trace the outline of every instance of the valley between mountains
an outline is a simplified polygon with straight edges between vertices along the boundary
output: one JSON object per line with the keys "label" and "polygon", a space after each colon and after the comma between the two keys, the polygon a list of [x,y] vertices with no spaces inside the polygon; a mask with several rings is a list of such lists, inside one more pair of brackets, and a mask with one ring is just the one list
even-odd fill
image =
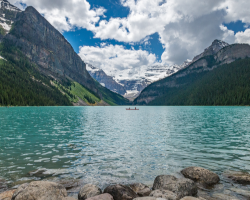
{"label": "valley between mountains", "polygon": [[228,44],[219,40],[214,40],[210,46],[192,60],[185,61],[182,65],[164,66],[151,66],[139,75],[129,79],[120,72],[107,73],[103,70],[82,60],[62,34],[58,31],[33,7],[27,7],[24,12],[10,4],[7,0],[0,0],[0,53],[1,57],[0,64],[1,75],[0,80],[0,106],[68,106],[72,105],[79,106],[138,105],[250,105],[250,46],[246,44]]}

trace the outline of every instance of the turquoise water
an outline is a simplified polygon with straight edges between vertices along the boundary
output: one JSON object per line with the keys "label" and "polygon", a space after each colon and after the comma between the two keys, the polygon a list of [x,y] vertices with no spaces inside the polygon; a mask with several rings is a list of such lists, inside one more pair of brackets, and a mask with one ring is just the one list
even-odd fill
{"label": "turquoise water", "polygon": [[207,168],[221,175],[225,170],[250,171],[250,107],[139,107],[140,111],[126,111],[124,107],[19,107],[17,108],[0,108],[0,177],[11,183],[22,180],[39,179],[35,177],[28,177],[27,172],[38,169],[47,169],[46,173],[52,177],[81,179],[87,182],[97,183],[103,188],[106,184],[121,182],[126,183],[139,181],[151,185],[156,176],[162,174],[172,174],[178,176],[181,169],[195,165]]}

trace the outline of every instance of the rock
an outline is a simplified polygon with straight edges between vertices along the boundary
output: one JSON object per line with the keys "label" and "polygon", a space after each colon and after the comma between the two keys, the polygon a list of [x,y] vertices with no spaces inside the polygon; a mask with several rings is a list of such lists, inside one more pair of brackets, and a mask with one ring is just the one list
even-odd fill
{"label": "rock", "polygon": [[200,199],[193,197],[187,196],[181,199],[182,200],[198,200]]}
{"label": "rock", "polygon": [[157,176],[155,180],[154,179],[153,190],[161,189],[159,190],[167,190],[171,191],[177,195],[177,197],[176,199],[178,200],[186,196],[193,196],[197,194],[197,188],[196,184],[192,180],[184,178],[178,179],[176,177],[169,175],[159,175],[161,176]]}
{"label": "rock", "polygon": [[31,176],[37,177],[40,178],[44,178],[52,175],[46,174],[43,173],[47,171],[44,169],[39,169],[37,170],[36,170],[28,172],[28,175]]}
{"label": "rock", "polygon": [[65,187],[67,191],[70,190],[74,189],[73,190],[75,189],[73,188],[79,188],[81,184],[80,180],[74,179],[62,179],[64,180],[55,181],[59,184],[60,184]]}
{"label": "rock", "polygon": [[198,182],[204,185],[210,186],[215,184],[219,182],[220,180],[219,176],[213,172],[210,171],[206,169],[199,167],[189,167],[181,171],[181,172],[184,176],[185,177],[197,182]]}
{"label": "rock", "polygon": [[11,199],[13,195],[16,190],[11,190],[4,192],[0,194],[0,200],[11,200]]}
{"label": "rock", "polygon": [[130,187],[118,184],[117,185],[107,186],[109,187],[105,188],[104,193],[108,193],[113,196],[114,200],[132,200],[137,197],[139,196],[130,188]]}
{"label": "rock", "polygon": [[223,175],[230,179],[231,179],[236,182],[242,184],[250,184],[250,175],[249,173],[239,172],[231,171],[229,171],[223,174]]}
{"label": "rock", "polygon": [[88,184],[83,187],[81,189],[78,195],[78,199],[80,200],[84,200],[91,197],[97,196],[101,194],[102,194],[102,193],[101,189],[96,186],[97,185]]}
{"label": "rock", "polygon": [[165,200],[167,199],[162,198],[148,197],[139,197],[132,200]]}
{"label": "rock", "polygon": [[215,193],[211,196],[213,197],[217,200],[239,200],[239,199],[233,196],[227,194],[219,193]]}
{"label": "rock", "polygon": [[106,194],[103,194],[93,197],[86,199],[89,200],[114,200],[112,196],[110,194],[104,193]]}
{"label": "rock", "polygon": [[61,185],[56,183],[45,181],[35,181],[33,182],[24,184],[18,187],[18,188],[15,192],[12,198],[12,200],[60,200],[65,197],[67,197],[67,193],[65,188]]}
{"label": "rock", "polygon": [[147,186],[141,183],[137,183],[129,185],[132,190],[138,195],[141,197],[149,196],[150,192],[151,194],[151,189]]}
{"label": "rock", "polygon": [[237,188],[230,188],[230,190],[234,192],[243,196],[248,197],[249,200],[250,198],[250,191]]}
{"label": "rock", "polygon": [[151,192],[149,196],[152,197],[159,198],[163,198],[167,200],[175,200],[177,199],[177,195],[174,193],[170,191],[166,190],[155,190]]}
{"label": "rock", "polygon": [[71,197],[66,197],[61,200],[77,200],[75,198]]}

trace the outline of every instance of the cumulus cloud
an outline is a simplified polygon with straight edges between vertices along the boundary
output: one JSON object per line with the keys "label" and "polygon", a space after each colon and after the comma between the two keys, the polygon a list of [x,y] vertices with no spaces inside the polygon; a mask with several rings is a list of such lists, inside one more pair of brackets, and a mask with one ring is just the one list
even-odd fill
{"label": "cumulus cloud", "polygon": [[156,61],[155,55],[143,50],[126,49],[120,45],[107,45],[102,43],[101,47],[86,46],[80,47],[79,55],[84,61],[100,68],[104,70],[107,74],[112,76],[119,77],[120,80],[125,79],[136,79],[140,77],[147,68],[149,66],[153,65]]}
{"label": "cumulus cloud", "polygon": [[[249,30],[235,34],[232,30],[229,30],[222,24],[240,20],[244,23],[250,24],[249,4],[249,0],[188,0],[131,0],[120,0],[120,3],[125,7],[129,8],[130,12],[128,16],[123,18],[112,18],[105,20],[100,20],[100,16],[104,16],[106,10],[101,7],[92,9],[87,0],[18,0],[10,0],[11,3],[21,2],[33,6],[47,18],[55,27],[61,31],[69,31],[76,27],[81,28],[85,28],[93,32],[95,37],[103,40],[110,39],[114,39],[121,42],[126,42],[132,44],[144,41],[147,45],[148,38],[151,34],[158,33],[160,36],[160,41],[165,49],[161,57],[163,63],[167,65],[175,64],[179,64],[187,59],[191,59],[196,55],[200,53],[211,44],[214,39],[220,39],[229,43],[240,42],[250,42]],[[131,51],[136,55],[136,51]],[[89,58],[92,55],[88,54]],[[88,59],[86,56],[84,59]]]}
{"label": "cumulus cloud", "polygon": [[35,7],[40,13],[42,13],[47,20],[60,31],[67,31],[71,30],[75,27],[79,27],[89,29],[89,30],[94,28],[96,23],[100,20],[100,16],[104,16],[105,10],[103,7],[91,9],[89,3],[85,0],[20,0],[18,1],[14,0],[10,0],[10,3],[17,5],[20,8],[24,4]]}
{"label": "cumulus cloud", "polygon": [[239,43],[246,43],[250,44],[250,29],[247,29],[243,32],[239,32],[235,35],[236,39],[236,42]]}

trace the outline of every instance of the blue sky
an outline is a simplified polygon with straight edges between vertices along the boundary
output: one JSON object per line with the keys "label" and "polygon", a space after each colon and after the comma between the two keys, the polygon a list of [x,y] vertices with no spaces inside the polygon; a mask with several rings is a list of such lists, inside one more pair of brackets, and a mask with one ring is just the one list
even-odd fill
{"label": "blue sky", "polygon": [[212,43],[214,39],[219,39],[229,43],[250,43],[250,16],[249,12],[250,2],[245,0],[219,0],[215,1],[199,0],[119,0],[52,0],[10,0],[10,2],[20,7],[20,3],[34,7],[56,28],[60,31],[71,44],[75,50],[84,61],[102,69],[111,75],[117,76],[123,74],[133,74],[137,75],[151,66],[158,65],[171,66],[175,64],[179,65],[199,54]]}

